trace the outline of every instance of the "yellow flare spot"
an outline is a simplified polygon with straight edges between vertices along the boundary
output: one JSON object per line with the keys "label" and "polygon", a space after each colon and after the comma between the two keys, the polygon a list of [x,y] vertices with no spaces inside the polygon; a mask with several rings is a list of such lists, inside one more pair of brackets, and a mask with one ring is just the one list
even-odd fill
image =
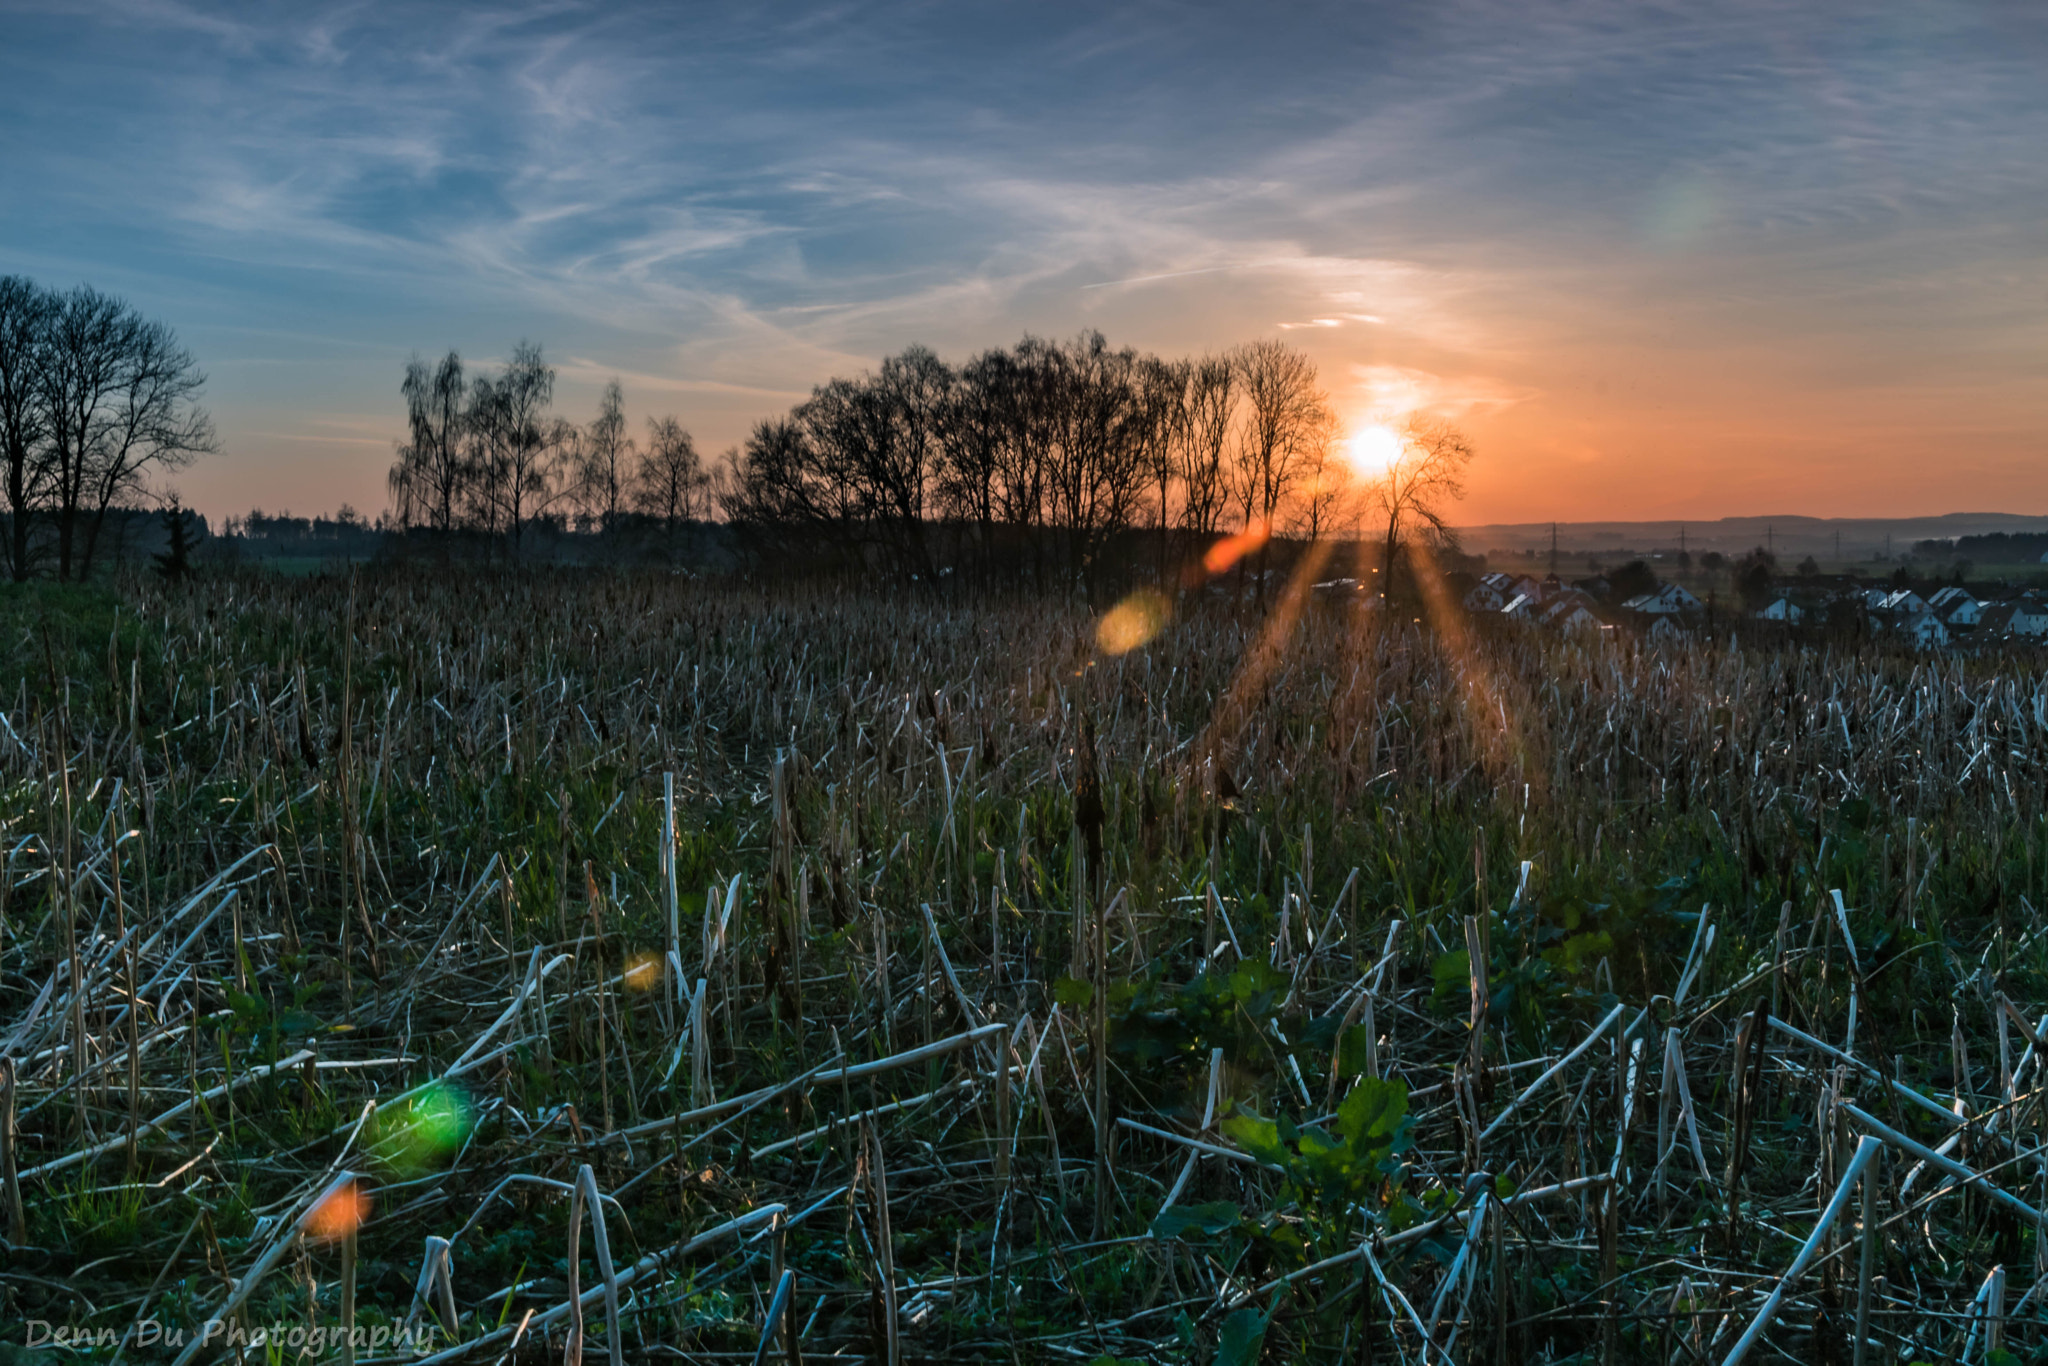
{"label": "yellow flare spot", "polygon": [[1104,615],[1097,627],[1097,643],[1107,654],[1123,655],[1148,643],[1163,629],[1170,615],[1171,605],[1164,595],[1153,589],[1139,589]]}
{"label": "yellow flare spot", "polygon": [[643,953],[630,960],[623,973],[624,985],[630,990],[637,992],[650,991],[659,985],[664,975],[664,959],[651,953]]}

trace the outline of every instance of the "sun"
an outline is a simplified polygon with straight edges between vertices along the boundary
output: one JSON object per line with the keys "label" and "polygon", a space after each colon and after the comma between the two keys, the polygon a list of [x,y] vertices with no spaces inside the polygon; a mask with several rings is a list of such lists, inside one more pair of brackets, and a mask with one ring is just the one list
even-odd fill
{"label": "sun", "polygon": [[1345,442],[1345,456],[1353,471],[1362,478],[1376,478],[1386,472],[1400,458],[1404,444],[1399,433],[1385,424],[1374,424],[1358,430]]}

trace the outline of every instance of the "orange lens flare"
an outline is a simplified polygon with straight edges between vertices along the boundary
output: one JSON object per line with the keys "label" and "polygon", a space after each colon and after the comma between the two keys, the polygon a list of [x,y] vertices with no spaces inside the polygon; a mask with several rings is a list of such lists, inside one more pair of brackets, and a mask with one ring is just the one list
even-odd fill
{"label": "orange lens flare", "polygon": [[1224,538],[1212,545],[1204,557],[1204,567],[1210,575],[1221,574],[1246,556],[1257,551],[1270,539],[1271,529],[1270,522],[1262,519],[1251,524],[1243,531]]}
{"label": "orange lens flare", "polygon": [[341,1240],[357,1230],[367,1218],[370,1210],[369,1196],[359,1182],[350,1181],[328,1195],[307,1215],[304,1226],[306,1235],[316,1241],[331,1242]]}

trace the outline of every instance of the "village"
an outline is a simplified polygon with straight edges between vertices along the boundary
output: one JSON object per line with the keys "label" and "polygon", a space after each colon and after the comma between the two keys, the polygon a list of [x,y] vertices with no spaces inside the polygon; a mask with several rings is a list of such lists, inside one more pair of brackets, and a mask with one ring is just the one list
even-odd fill
{"label": "village", "polygon": [[1883,581],[1850,575],[1823,576],[1805,566],[1797,577],[1781,578],[1762,571],[1758,560],[1749,572],[1734,571],[1731,598],[1722,600],[1711,590],[1704,599],[1680,583],[1659,578],[1644,561],[1636,560],[1611,573],[1566,580],[1553,570],[1545,575],[1492,571],[1454,585],[1472,616],[1563,634],[1619,633],[1661,644],[1752,625],[1793,638],[1894,641],[1919,650],[1978,651],[2036,647],[2048,642],[2048,589],[2004,583],[1969,587],[1960,582],[1912,584],[1902,569]]}

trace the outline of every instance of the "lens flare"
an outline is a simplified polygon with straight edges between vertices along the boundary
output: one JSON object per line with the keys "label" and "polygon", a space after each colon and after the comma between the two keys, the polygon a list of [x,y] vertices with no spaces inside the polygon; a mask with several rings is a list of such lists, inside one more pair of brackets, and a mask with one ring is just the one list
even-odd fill
{"label": "lens flare", "polygon": [[1404,446],[1400,433],[1383,424],[1376,424],[1364,428],[1353,434],[1344,445],[1346,461],[1357,475],[1364,478],[1376,478],[1399,462]]}
{"label": "lens flare", "polygon": [[334,1242],[344,1238],[361,1226],[368,1216],[370,1205],[369,1197],[358,1182],[350,1181],[329,1194],[306,1215],[304,1226],[307,1236],[315,1241]]}
{"label": "lens flare", "polygon": [[472,1127],[472,1110],[468,1098],[459,1088],[445,1083],[431,1083],[402,1106],[378,1113],[372,1152],[394,1171],[413,1175],[430,1169],[460,1149]]}
{"label": "lens flare", "polygon": [[1210,547],[1204,558],[1204,567],[1210,575],[1222,574],[1247,555],[1256,552],[1270,539],[1270,522],[1260,519],[1248,526],[1245,530],[1224,538]]}
{"label": "lens flare", "polygon": [[652,953],[642,953],[629,961],[623,973],[623,983],[629,990],[642,993],[652,990],[659,985],[664,975],[664,959]]}
{"label": "lens flare", "polygon": [[1140,589],[1106,613],[1097,625],[1097,641],[1100,648],[1110,655],[1123,655],[1144,645],[1156,637],[1170,617],[1171,605],[1167,598],[1156,590]]}

